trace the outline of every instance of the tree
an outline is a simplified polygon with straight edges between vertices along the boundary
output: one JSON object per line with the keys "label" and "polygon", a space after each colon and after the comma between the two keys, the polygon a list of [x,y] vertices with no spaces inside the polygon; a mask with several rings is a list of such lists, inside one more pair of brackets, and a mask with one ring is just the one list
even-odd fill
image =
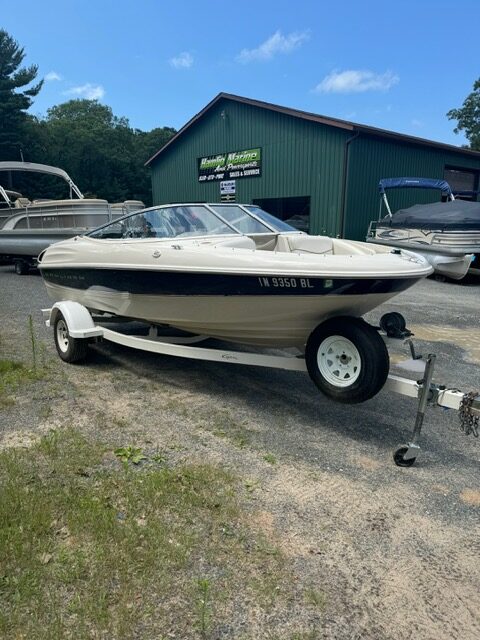
{"label": "tree", "polygon": [[28,86],[37,78],[38,66],[20,67],[25,57],[24,49],[4,30],[0,28],[0,159],[20,159],[20,151],[22,143],[23,126],[27,120],[26,112],[33,102],[32,98],[38,94],[43,84],[43,80],[21,92],[21,89]]}
{"label": "tree", "polygon": [[473,86],[473,90],[466,98],[461,108],[451,110],[447,113],[447,117],[452,120],[457,120],[458,123],[454,130],[455,134],[464,131],[472,149],[480,151],[480,78],[475,81]]}
{"label": "tree", "polygon": [[151,180],[150,169],[144,166],[145,162],[157,152],[176,133],[176,129],[169,127],[159,127],[147,132],[136,129],[134,131],[135,165],[136,170],[135,181],[139,194],[144,194],[139,198],[149,205],[151,204]]}
{"label": "tree", "polygon": [[97,100],[77,99],[50,108],[45,119],[39,123],[37,128],[38,136],[45,141],[46,153],[41,161],[62,167],[69,173],[85,194],[107,199],[112,202],[127,199],[138,199],[144,201],[146,205],[151,205],[151,188],[149,170],[144,167],[144,162],[175,133],[174,129],[166,127],[146,132],[131,128],[127,118],[114,116],[111,107],[101,104]]}
{"label": "tree", "polygon": [[48,137],[48,163],[64,168],[79,185],[82,191],[86,194],[111,200],[122,199],[127,195],[129,185],[124,183],[133,149],[131,143],[131,132],[127,119],[115,117],[110,107],[102,104],[95,100],[75,99],[48,109],[44,124]]}

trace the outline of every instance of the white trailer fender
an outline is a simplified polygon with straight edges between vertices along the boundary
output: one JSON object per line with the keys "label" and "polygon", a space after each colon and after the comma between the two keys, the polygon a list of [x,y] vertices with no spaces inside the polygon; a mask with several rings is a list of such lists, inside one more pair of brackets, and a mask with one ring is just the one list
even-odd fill
{"label": "white trailer fender", "polygon": [[41,309],[47,326],[53,326],[58,315],[61,314],[64,318],[67,325],[68,331],[71,337],[80,339],[94,337],[103,335],[103,329],[95,324],[90,313],[86,307],[75,301],[61,301],[55,303],[51,309]]}

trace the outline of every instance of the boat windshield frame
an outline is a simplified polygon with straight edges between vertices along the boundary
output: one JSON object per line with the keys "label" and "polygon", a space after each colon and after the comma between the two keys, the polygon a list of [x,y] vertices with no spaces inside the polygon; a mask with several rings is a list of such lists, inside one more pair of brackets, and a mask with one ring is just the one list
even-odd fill
{"label": "boat windshield frame", "polygon": [[[255,204],[246,204],[240,206],[247,211],[250,216],[254,217],[267,226],[277,233],[305,233],[300,230],[274,216],[268,212],[264,211],[262,208]],[[286,229],[280,229],[273,227],[271,222],[264,219],[256,214],[250,209],[255,208],[265,213],[266,213],[269,218],[273,218],[279,221],[283,226],[289,227]]]}
{"label": "boat windshield frame", "polygon": [[[253,236],[271,236],[286,232],[275,228],[272,223],[266,221],[247,208],[248,205],[244,205],[239,203],[200,203],[173,203],[154,206],[130,213],[102,225],[82,235],[96,239],[94,234],[111,225],[121,223],[129,218],[153,211],[159,211],[174,207],[203,207],[224,225],[228,227],[231,231],[232,235]],[[237,207],[242,210],[246,216],[255,220],[265,228],[265,231],[248,233],[241,231],[214,209],[217,206]],[[207,233],[199,235],[181,235],[181,239],[205,237],[214,237],[227,234],[211,234]],[[155,239],[172,240],[180,236],[166,236],[156,238],[152,236],[151,240]],[[302,232],[292,227],[291,232],[302,233]],[[149,238],[136,238],[134,239],[150,239]]]}
{"label": "boat windshield frame", "polygon": [[[272,225],[267,223],[247,209],[246,206],[238,203],[209,203],[205,205],[218,217],[227,224],[234,227],[238,233],[242,235],[255,236],[278,234],[279,230],[275,229]],[[214,207],[220,207],[234,208],[235,207],[240,209],[250,218],[252,218],[258,222],[268,230],[264,232],[255,232],[249,233],[243,232],[236,228],[233,223],[226,220]]]}

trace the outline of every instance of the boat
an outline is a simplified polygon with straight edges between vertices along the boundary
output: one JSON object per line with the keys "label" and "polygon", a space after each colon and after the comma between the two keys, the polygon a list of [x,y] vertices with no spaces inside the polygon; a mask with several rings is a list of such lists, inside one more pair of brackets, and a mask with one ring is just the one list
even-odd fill
{"label": "boat", "polygon": [[336,315],[360,316],[409,287],[432,271],[426,260],[411,253],[354,241],[307,235],[282,222],[256,206],[220,203],[163,205],[132,214],[91,232],[51,246],[39,256],[39,267],[49,295],[54,300],[75,300],[90,309],[154,323],[165,324],[190,332],[242,343],[275,346],[303,345],[315,326],[323,319]]}
{"label": "boat", "polygon": [[[480,269],[480,203],[456,199],[449,184],[444,180],[421,178],[390,178],[379,180],[379,190],[381,197],[379,219],[370,223],[367,235],[367,242],[405,249],[419,253],[425,257],[439,276],[460,280],[471,270]],[[418,204],[392,213],[386,190],[399,188],[432,189],[440,191],[444,201],[427,204]],[[382,217],[383,205],[388,214]]]}
{"label": "boat", "polygon": [[129,213],[144,208],[144,203],[138,200],[129,200],[119,203],[109,204],[107,200],[95,198],[86,198],[67,173],[62,169],[43,164],[22,162],[0,162],[0,172],[34,172],[57,177],[63,179],[69,186],[70,198],[57,200],[45,199],[29,200],[17,192],[10,191],[0,186],[0,260],[15,262],[15,269],[18,274],[26,274],[29,268],[36,265],[36,256],[52,243],[72,237]]}
{"label": "boat", "polygon": [[[187,340],[211,338],[256,347],[295,347],[305,355],[306,366],[313,381],[324,393],[337,400],[350,403],[361,402],[375,395],[384,386],[389,370],[388,351],[377,329],[360,317],[433,272],[426,259],[414,253],[355,241],[308,235],[275,218],[255,205],[186,203],[157,206],[124,217],[83,235],[51,245],[38,256],[39,268],[49,296],[55,302],[51,318],[58,354],[68,363],[84,356],[88,336],[100,335],[92,324],[92,333],[74,330],[77,321],[91,323],[91,317],[142,322],[151,326],[149,331],[168,330],[181,331]],[[224,352],[222,358],[238,358],[230,352]]]}

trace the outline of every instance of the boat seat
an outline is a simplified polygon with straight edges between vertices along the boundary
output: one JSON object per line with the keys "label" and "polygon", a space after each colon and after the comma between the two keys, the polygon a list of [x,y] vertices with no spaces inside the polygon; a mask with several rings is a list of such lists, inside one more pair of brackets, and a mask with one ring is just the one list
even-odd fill
{"label": "boat seat", "polygon": [[288,236],[283,235],[279,234],[276,241],[275,250],[276,252],[280,252],[287,253],[291,252],[291,249]]}
{"label": "boat seat", "polygon": [[313,254],[329,254],[333,253],[333,242],[331,238],[325,237],[302,235],[296,235],[292,236],[279,236],[276,251],[292,252],[300,254],[304,253]]}
{"label": "boat seat", "polygon": [[16,199],[14,205],[15,208],[23,208],[31,204],[31,202],[28,198],[22,197]]}
{"label": "boat seat", "polygon": [[238,236],[240,237],[230,238],[216,242],[215,241],[214,247],[224,247],[239,248],[255,250],[256,246],[255,242],[250,238],[246,236]]}

